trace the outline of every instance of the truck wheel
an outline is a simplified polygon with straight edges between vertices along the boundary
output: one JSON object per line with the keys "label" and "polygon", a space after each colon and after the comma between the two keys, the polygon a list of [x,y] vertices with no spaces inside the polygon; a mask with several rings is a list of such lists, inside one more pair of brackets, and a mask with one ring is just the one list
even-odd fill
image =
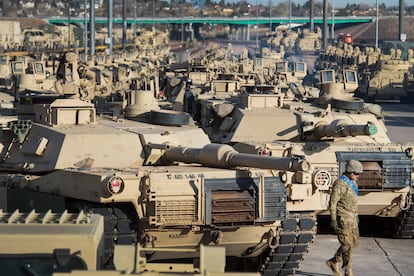
{"label": "truck wheel", "polygon": [[151,122],[156,124],[176,126],[185,125],[189,124],[190,118],[190,114],[186,113],[187,112],[182,112],[170,110],[151,110],[150,113]]}
{"label": "truck wheel", "polygon": [[360,110],[364,109],[364,100],[360,98],[352,97],[354,98],[346,99],[342,99],[332,98],[331,103],[333,108],[341,109],[346,110]]}

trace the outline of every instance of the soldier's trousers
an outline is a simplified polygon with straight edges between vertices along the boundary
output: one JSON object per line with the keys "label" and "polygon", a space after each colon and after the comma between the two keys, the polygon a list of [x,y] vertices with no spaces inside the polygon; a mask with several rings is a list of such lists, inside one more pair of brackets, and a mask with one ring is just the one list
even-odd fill
{"label": "soldier's trousers", "polygon": [[358,220],[357,215],[353,214],[355,215],[349,216],[337,216],[338,225],[338,229],[337,234],[340,245],[334,256],[331,260],[338,263],[342,263],[342,268],[345,270],[352,268],[352,253],[353,249],[359,245],[359,237]]}

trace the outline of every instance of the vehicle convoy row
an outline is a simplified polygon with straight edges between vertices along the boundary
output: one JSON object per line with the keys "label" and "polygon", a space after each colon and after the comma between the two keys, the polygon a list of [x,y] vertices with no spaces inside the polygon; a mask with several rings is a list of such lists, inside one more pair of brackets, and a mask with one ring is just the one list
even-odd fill
{"label": "vehicle convoy row", "polygon": [[[94,104],[80,99],[80,90],[69,89],[78,73],[73,53],[67,53],[58,67],[63,76],[71,77],[56,80],[62,83],[62,94],[51,91],[33,91],[19,94],[15,115],[3,118],[1,141],[0,184],[1,208],[11,213],[18,208],[21,212],[48,212],[46,211],[93,214],[101,214],[104,219],[103,253],[96,265],[87,269],[115,269],[115,245],[139,245],[146,248],[146,263],[170,262],[191,262],[199,255],[195,250],[201,245],[225,246],[228,271],[258,271],[265,275],[290,275],[296,269],[314,238],[316,232],[315,215],[308,210],[291,212],[287,209],[288,191],[280,176],[287,174],[298,179],[308,170],[309,164],[305,159],[294,156],[276,157],[239,153],[229,145],[211,143],[201,128],[192,126],[189,114],[160,109],[154,103],[153,90],[133,90],[128,92],[138,101],[131,100],[122,114],[97,115]],[[183,267],[170,265],[171,269],[179,271]],[[179,252],[173,253],[159,249],[174,249]]]}
{"label": "vehicle convoy row", "polygon": [[[187,87],[185,100],[192,99],[182,106],[192,114],[196,122],[208,135],[211,141],[231,145],[240,152],[279,157],[294,156],[301,156],[310,162],[310,170],[298,177],[286,172],[282,179],[289,191],[287,209],[291,211],[307,210],[323,216],[328,207],[331,184],[344,170],[346,161],[353,159],[360,160],[364,169],[359,179],[359,214],[363,217],[376,217],[396,227],[392,228],[394,237],[414,238],[413,222],[413,144],[409,142],[405,143],[392,143],[388,136],[383,117],[381,105],[367,103],[353,95],[358,87],[358,75],[355,69],[349,68],[342,71],[332,69],[320,70],[318,78],[319,96],[314,97],[308,93],[297,93],[292,87],[300,87],[301,83],[288,83],[284,88],[277,83],[272,84],[274,88],[263,91],[258,77],[247,94],[242,81],[222,80],[224,89],[220,90],[212,88],[200,93],[198,87],[192,84]],[[237,79],[238,72],[233,72]],[[176,108],[181,105],[173,104]]]}
{"label": "vehicle convoy row", "polygon": [[363,49],[346,44],[342,48],[338,47],[330,46],[320,54],[319,68],[353,68],[358,71],[359,85],[355,95],[362,98],[369,102],[382,101],[399,101],[402,103],[412,102],[414,100],[413,89],[413,69],[414,61],[412,48],[405,53],[398,49],[391,48],[389,54],[383,53],[380,48],[375,49],[367,47]]}
{"label": "vehicle convoy row", "polygon": [[[359,214],[390,219],[397,222],[396,236],[411,239],[414,235],[412,223],[414,219],[412,174],[413,144],[392,144],[386,131],[380,106],[351,97],[358,84],[355,70],[343,70],[340,75],[334,70],[322,70],[317,90],[301,85],[306,72],[306,62],[294,63],[294,72],[288,69],[288,63],[276,55],[273,63],[270,53],[259,62],[250,61],[244,56],[238,59],[215,54],[191,64],[187,77],[180,66],[176,72],[153,73],[159,68],[150,66],[150,77],[138,76],[127,80],[119,90],[102,90],[106,85],[98,83],[98,71],[81,62],[74,53],[67,53],[59,59],[52,89],[25,89],[16,93],[16,107],[13,116],[2,117],[0,177],[1,208],[8,212],[18,209],[22,212],[59,212],[98,214],[103,218],[103,253],[92,269],[117,269],[116,251],[119,245],[129,246],[128,252],[139,246],[147,264],[168,263],[166,271],[181,271],[189,267],[170,263],[190,263],[199,258],[196,250],[200,245],[225,246],[227,272],[252,271],[267,275],[292,275],[315,237],[317,216],[326,214],[332,182],[344,171],[346,160],[357,159],[363,164],[364,170],[360,177]],[[115,102],[113,95],[122,91],[122,102]],[[160,110],[160,103],[177,110]],[[165,98],[172,103],[157,102],[155,98]],[[168,79],[156,81],[164,75]]]}

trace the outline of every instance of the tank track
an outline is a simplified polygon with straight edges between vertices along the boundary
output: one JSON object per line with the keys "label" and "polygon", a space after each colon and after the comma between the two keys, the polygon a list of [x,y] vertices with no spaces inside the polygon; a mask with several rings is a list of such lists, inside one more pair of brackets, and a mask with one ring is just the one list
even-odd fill
{"label": "tank track", "polygon": [[282,228],[277,238],[275,247],[268,251],[263,265],[261,271],[264,276],[271,276],[292,275],[303,259],[304,254],[307,253],[311,244],[314,240],[316,233],[316,216],[312,213],[291,213],[283,223]]}
{"label": "tank track", "polygon": [[413,239],[414,237],[414,194],[412,194],[411,197],[411,201],[408,203],[409,205],[408,209],[405,212],[404,210],[400,220],[400,224],[398,228],[397,234],[397,238],[406,239]]}
{"label": "tank track", "polygon": [[[310,246],[316,235],[316,217],[314,213],[290,213],[282,224],[282,226],[274,241],[275,245],[266,251],[262,257],[263,262],[259,270],[262,275],[267,276],[271,276],[292,275],[303,259],[304,254],[308,252]],[[113,249],[115,244],[133,244],[138,243],[142,238],[138,236],[139,231],[138,218],[135,223],[131,218],[133,215],[127,206],[109,206],[104,208],[100,205],[95,207],[88,204],[84,204],[77,202],[77,206],[87,212],[100,214],[104,216],[105,262],[105,269],[113,269]]]}
{"label": "tank track", "polygon": [[104,269],[114,269],[113,261],[114,247],[115,244],[125,245],[132,244],[136,244],[140,238],[138,236],[139,230],[138,219],[131,219],[136,217],[134,212],[130,206],[117,203],[116,206],[110,205],[103,207],[103,205],[96,204],[92,204],[88,202],[80,201],[71,201],[66,205],[73,210],[82,210],[86,213],[93,213],[102,215],[104,218],[104,254],[105,258],[103,262],[104,264]]}

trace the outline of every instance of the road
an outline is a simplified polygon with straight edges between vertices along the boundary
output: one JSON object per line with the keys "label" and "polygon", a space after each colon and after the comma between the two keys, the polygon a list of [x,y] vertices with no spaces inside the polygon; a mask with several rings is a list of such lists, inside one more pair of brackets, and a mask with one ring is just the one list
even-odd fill
{"label": "road", "polygon": [[414,142],[414,104],[386,103],[381,103],[383,110],[385,121],[389,136],[393,142]]}
{"label": "road", "polygon": [[[393,239],[372,237],[361,237],[361,242],[354,252],[353,269],[354,275],[359,276],[410,276],[414,275],[414,240]],[[325,261],[332,257],[339,245],[335,235],[327,234],[317,236],[308,253],[305,255],[304,260],[296,271],[295,275],[318,276],[332,275],[330,269],[325,265]]]}

